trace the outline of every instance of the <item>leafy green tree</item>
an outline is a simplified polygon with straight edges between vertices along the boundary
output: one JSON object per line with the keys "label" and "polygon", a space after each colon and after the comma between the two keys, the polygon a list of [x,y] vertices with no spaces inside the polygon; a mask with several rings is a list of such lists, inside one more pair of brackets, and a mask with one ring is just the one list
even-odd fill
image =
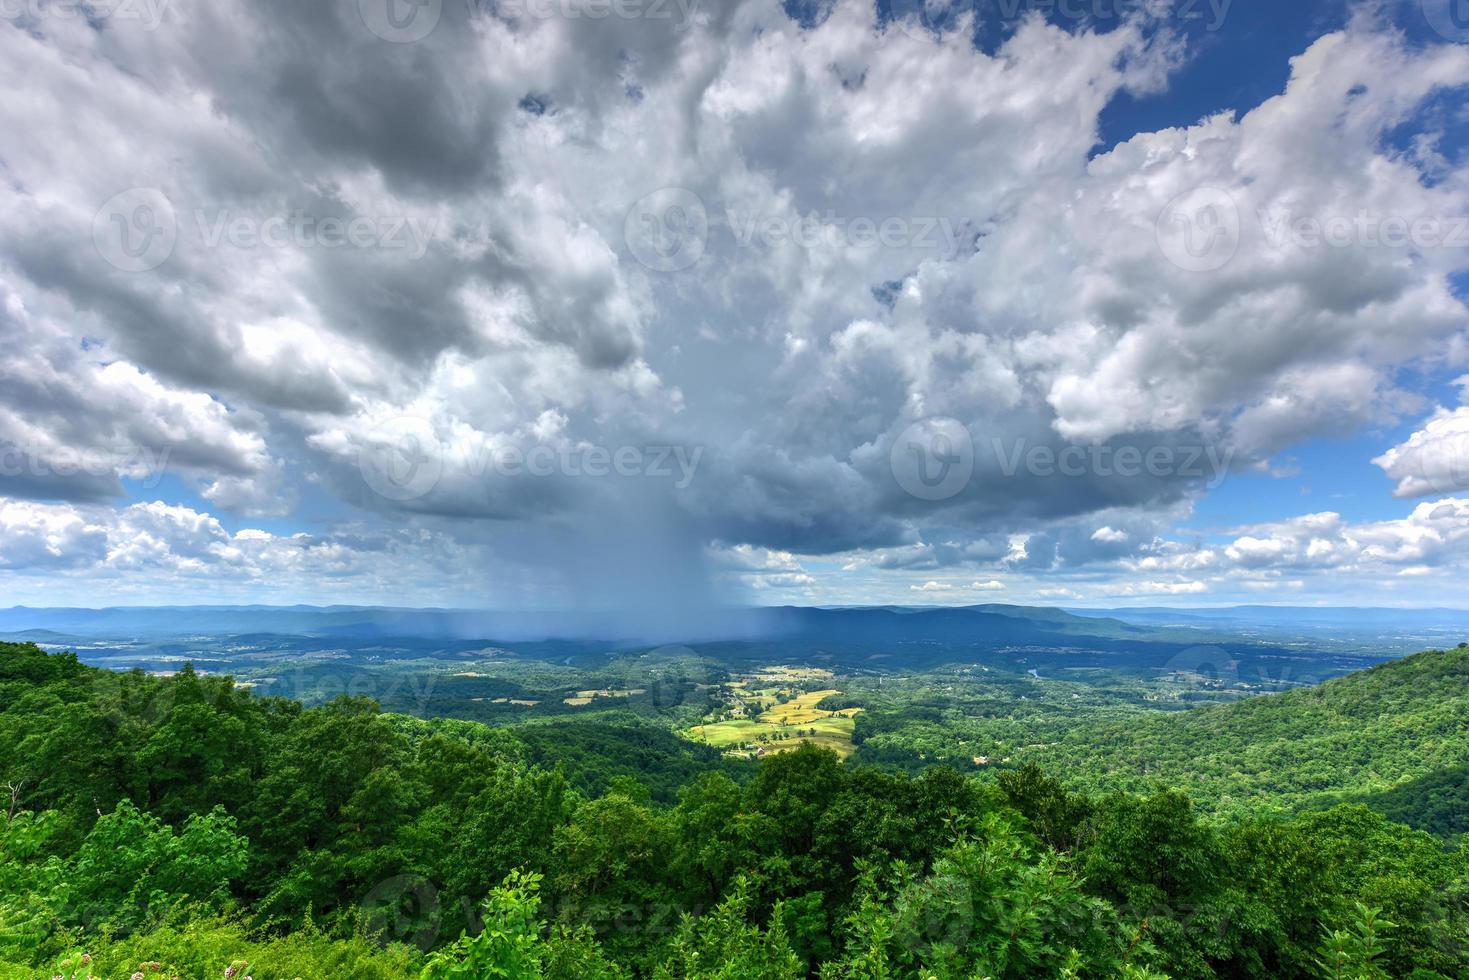
{"label": "leafy green tree", "polygon": [[1071,851],[1075,847],[1081,827],[1091,814],[1090,802],[1083,796],[1068,792],[1060,781],[1049,776],[1032,763],[1018,769],[1003,771],[997,776],[997,782],[1008,803],[1025,816],[1031,828],[1048,846],[1061,851]]}
{"label": "leafy green tree", "polygon": [[734,882],[725,900],[707,915],[700,917],[686,916],[672,941],[669,953],[653,972],[654,980],[799,980],[806,975],[805,966],[791,948],[783,923],[783,908],[777,906],[768,929],[763,931],[747,922],[751,909],[748,882],[741,877]]}
{"label": "leafy green tree", "polygon": [[219,911],[229,905],[231,885],[247,870],[249,842],[236,832],[236,822],[219,807],[206,814],[190,816],[179,833],[124,800],[109,814],[100,817],[75,855],[69,861],[53,858],[47,870],[55,883],[58,904],[67,920],[88,926],[102,921],[115,928],[132,928],[188,903]]}
{"label": "leafy green tree", "polygon": [[445,950],[431,957],[422,974],[423,980],[488,980],[493,977],[520,980],[540,976],[542,953],[540,938],[541,923],[538,917],[540,875],[512,872],[500,887],[492,892],[484,904],[484,928],[477,936],[463,935]]}
{"label": "leafy green tree", "polygon": [[[936,862],[931,874],[899,881],[895,894],[883,891],[870,867],[855,909],[847,918],[848,939],[846,956],[823,971],[824,977],[852,980],[921,976],[944,980],[965,980],[971,976],[1008,977],[1055,976],[1081,962],[1087,974],[1117,971],[1127,960],[1128,949],[1108,903],[1085,895],[1068,859],[1053,852],[1036,853],[1018,828],[997,814],[983,819],[977,838],[958,842]],[[1148,953],[1145,943],[1133,943],[1132,955]]]}
{"label": "leafy green tree", "polygon": [[1348,923],[1327,933],[1317,960],[1322,980],[1377,980],[1389,976],[1380,963],[1385,948],[1382,937],[1385,932],[1393,928],[1393,924],[1382,917],[1381,911],[1355,902]]}
{"label": "leafy green tree", "polygon": [[541,938],[545,925],[539,916],[541,875],[513,871],[483,904],[483,929],[476,935],[462,934],[453,944],[431,956],[421,975],[422,980],[490,980],[496,978],[527,980],[544,977],[548,980],[620,980],[625,974],[603,956],[586,931],[572,933],[557,931],[549,941]]}

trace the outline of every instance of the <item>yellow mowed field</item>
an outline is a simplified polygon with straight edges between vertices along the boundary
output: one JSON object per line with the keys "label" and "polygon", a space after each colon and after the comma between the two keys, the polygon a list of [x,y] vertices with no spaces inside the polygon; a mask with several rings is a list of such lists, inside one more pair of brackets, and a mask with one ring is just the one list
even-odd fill
{"label": "yellow mowed field", "polygon": [[834,688],[802,694],[782,704],[772,702],[759,717],[761,721],[781,725],[803,725],[813,721],[827,719],[834,715],[838,717],[849,717],[860,709],[842,709],[834,713],[817,709],[816,705],[827,697],[842,693]]}
{"label": "yellow mowed field", "polygon": [[737,719],[696,726],[689,731],[689,737],[715,747],[737,749],[747,745],[757,745],[768,753],[792,750],[805,741],[833,750],[844,759],[855,751],[851,738],[855,725],[854,715],[862,709],[853,708],[832,712],[819,710],[814,706],[827,696],[840,693],[834,689],[805,693],[783,704],[772,704],[755,719]]}

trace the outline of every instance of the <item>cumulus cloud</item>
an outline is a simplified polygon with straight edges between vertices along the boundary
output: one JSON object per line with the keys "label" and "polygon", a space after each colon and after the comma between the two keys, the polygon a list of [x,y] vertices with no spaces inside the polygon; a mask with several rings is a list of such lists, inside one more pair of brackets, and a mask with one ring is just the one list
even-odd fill
{"label": "cumulus cloud", "polygon": [[1461,564],[1462,544],[1469,535],[1469,499],[1447,498],[1420,504],[1404,519],[1351,524],[1335,513],[1326,512],[1245,528],[1223,552],[1237,568],[1285,571],[1308,569],[1335,569],[1343,572],[1396,573],[1406,566],[1433,566],[1456,567]]}
{"label": "cumulus cloud", "polygon": [[252,596],[291,602],[294,595],[330,602],[334,583],[346,583],[354,596],[381,602],[477,595],[483,556],[441,534],[409,530],[357,533],[346,527],[329,535],[298,534],[278,535],[251,527],[231,532],[214,515],[160,502],[139,503],[120,508],[5,500],[0,503],[0,567],[15,574],[7,585],[18,598],[44,597],[80,581],[103,585],[109,596],[120,600],[200,598],[246,600]]}
{"label": "cumulus cloud", "polygon": [[[1395,482],[1394,495],[1403,498],[1416,498],[1438,493],[1452,493],[1469,489],[1469,406],[1451,410],[1439,408],[1420,430],[1412,434],[1406,441],[1373,460]],[[1469,378],[1460,379],[1461,386],[1469,387]]]}
{"label": "cumulus cloud", "polygon": [[[89,501],[121,496],[123,478],[152,487],[168,471],[190,475],[201,481],[242,485],[279,470],[282,464],[269,452],[265,420],[249,407],[234,408],[207,393],[167,383],[116,355],[103,343],[74,337],[66,324],[34,314],[16,293],[0,284],[0,447],[0,493],[13,497]],[[241,491],[227,505],[258,499]]]}
{"label": "cumulus cloud", "polygon": [[[507,15],[488,4],[443,4],[432,32],[395,44],[347,5],[231,1],[170,6],[158,27],[50,16],[0,24],[0,74],[29,96],[0,104],[0,127],[30,135],[1,149],[0,445],[38,464],[2,473],[9,568],[219,570],[258,583],[257,569],[365,575],[357,547],[225,528],[230,516],[296,518],[299,499],[330,499],[334,522],[464,543],[474,554],[546,562],[546,579],[589,588],[617,561],[645,564],[624,591],[655,593],[676,580],[806,594],[817,585],[892,576],[900,594],[953,567],[984,592],[1011,574],[1126,572],[1143,592],[1194,594],[1201,577],[1344,562],[1391,564],[1414,547],[1316,516],[1200,544],[1167,532],[1230,471],[1259,467],[1302,439],[1420,415],[1427,402],[1403,380],[1463,362],[1466,309],[1451,283],[1469,267],[1469,248],[1453,248],[1453,218],[1469,214],[1469,172],[1449,157],[1423,107],[1469,84],[1469,47],[1413,45],[1364,14],[1299,53],[1279,94],[1181,126],[1099,145],[1103,113],[1121,97],[1160,92],[1188,54],[1179,38],[1141,13],[1102,33],[1028,18],[988,52],[961,30],[906,30],[855,0],[798,24],[776,0],[697,5],[686,19]],[[1443,411],[1378,461],[1405,497],[1453,492],[1464,409]],[[157,449],[217,515],[154,513],[144,456]],[[915,422],[954,420],[920,465],[968,467],[950,494],[904,480]],[[1414,515],[1426,564],[1441,528]],[[56,466],[70,452],[105,464]]]}

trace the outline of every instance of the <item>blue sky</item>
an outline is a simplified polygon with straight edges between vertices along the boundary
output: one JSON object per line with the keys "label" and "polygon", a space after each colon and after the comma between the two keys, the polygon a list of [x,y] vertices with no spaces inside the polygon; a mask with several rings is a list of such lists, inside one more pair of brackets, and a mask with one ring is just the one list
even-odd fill
{"label": "blue sky", "polygon": [[[0,125],[27,135],[0,148],[5,386],[0,412],[0,590],[26,604],[241,601],[659,609],[725,602],[1384,603],[1457,604],[1469,515],[1469,414],[1455,382],[1469,374],[1469,167],[1469,46],[1446,1],[1267,3],[1255,0],[1035,5],[1024,0],[686,4],[443,6],[391,21],[384,0],[321,5],[222,3],[190,17],[161,0],[78,22],[36,11],[0,23],[3,64],[39,96],[0,109]],[[1127,452],[1158,463],[1119,472]]]}

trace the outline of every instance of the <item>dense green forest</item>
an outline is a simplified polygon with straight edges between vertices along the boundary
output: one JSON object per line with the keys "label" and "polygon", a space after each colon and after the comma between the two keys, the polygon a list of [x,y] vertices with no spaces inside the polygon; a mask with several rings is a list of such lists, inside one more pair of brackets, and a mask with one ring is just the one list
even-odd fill
{"label": "dense green forest", "polygon": [[[1387,791],[1388,770],[1419,777],[1466,762],[1461,698],[1469,651],[1431,653],[1293,694],[1075,732],[1050,749],[1059,779],[1021,761],[972,774],[935,764],[909,774],[807,746],[746,764],[632,721],[493,728],[469,721],[385,715],[372,700],[344,697],[310,708],[186,669],[169,678],[104,672],[29,645],[0,644],[0,778],[9,790],[0,849],[0,977],[124,978],[656,977],[671,980],[1101,977],[1457,977],[1469,970],[1469,862],[1450,839],[1400,825],[1364,802],[1332,803],[1331,795]],[[1415,820],[1429,803],[1456,819],[1452,780],[1370,803]]]}
{"label": "dense green forest", "polygon": [[[1017,752],[1017,759],[1068,774],[1068,784],[1088,790],[1143,790],[1161,784],[1180,788],[1209,809],[1242,812],[1259,809],[1263,802],[1284,807],[1321,806],[1352,797],[1379,802],[1397,817],[1431,829],[1458,833],[1465,815],[1432,802],[1461,787],[1469,756],[1469,645],[1452,650],[1424,653],[1283,694],[1176,713],[1093,718],[1071,728],[1053,742]],[[1408,779],[1428,781],[1415,789],[1402,787]]]}

